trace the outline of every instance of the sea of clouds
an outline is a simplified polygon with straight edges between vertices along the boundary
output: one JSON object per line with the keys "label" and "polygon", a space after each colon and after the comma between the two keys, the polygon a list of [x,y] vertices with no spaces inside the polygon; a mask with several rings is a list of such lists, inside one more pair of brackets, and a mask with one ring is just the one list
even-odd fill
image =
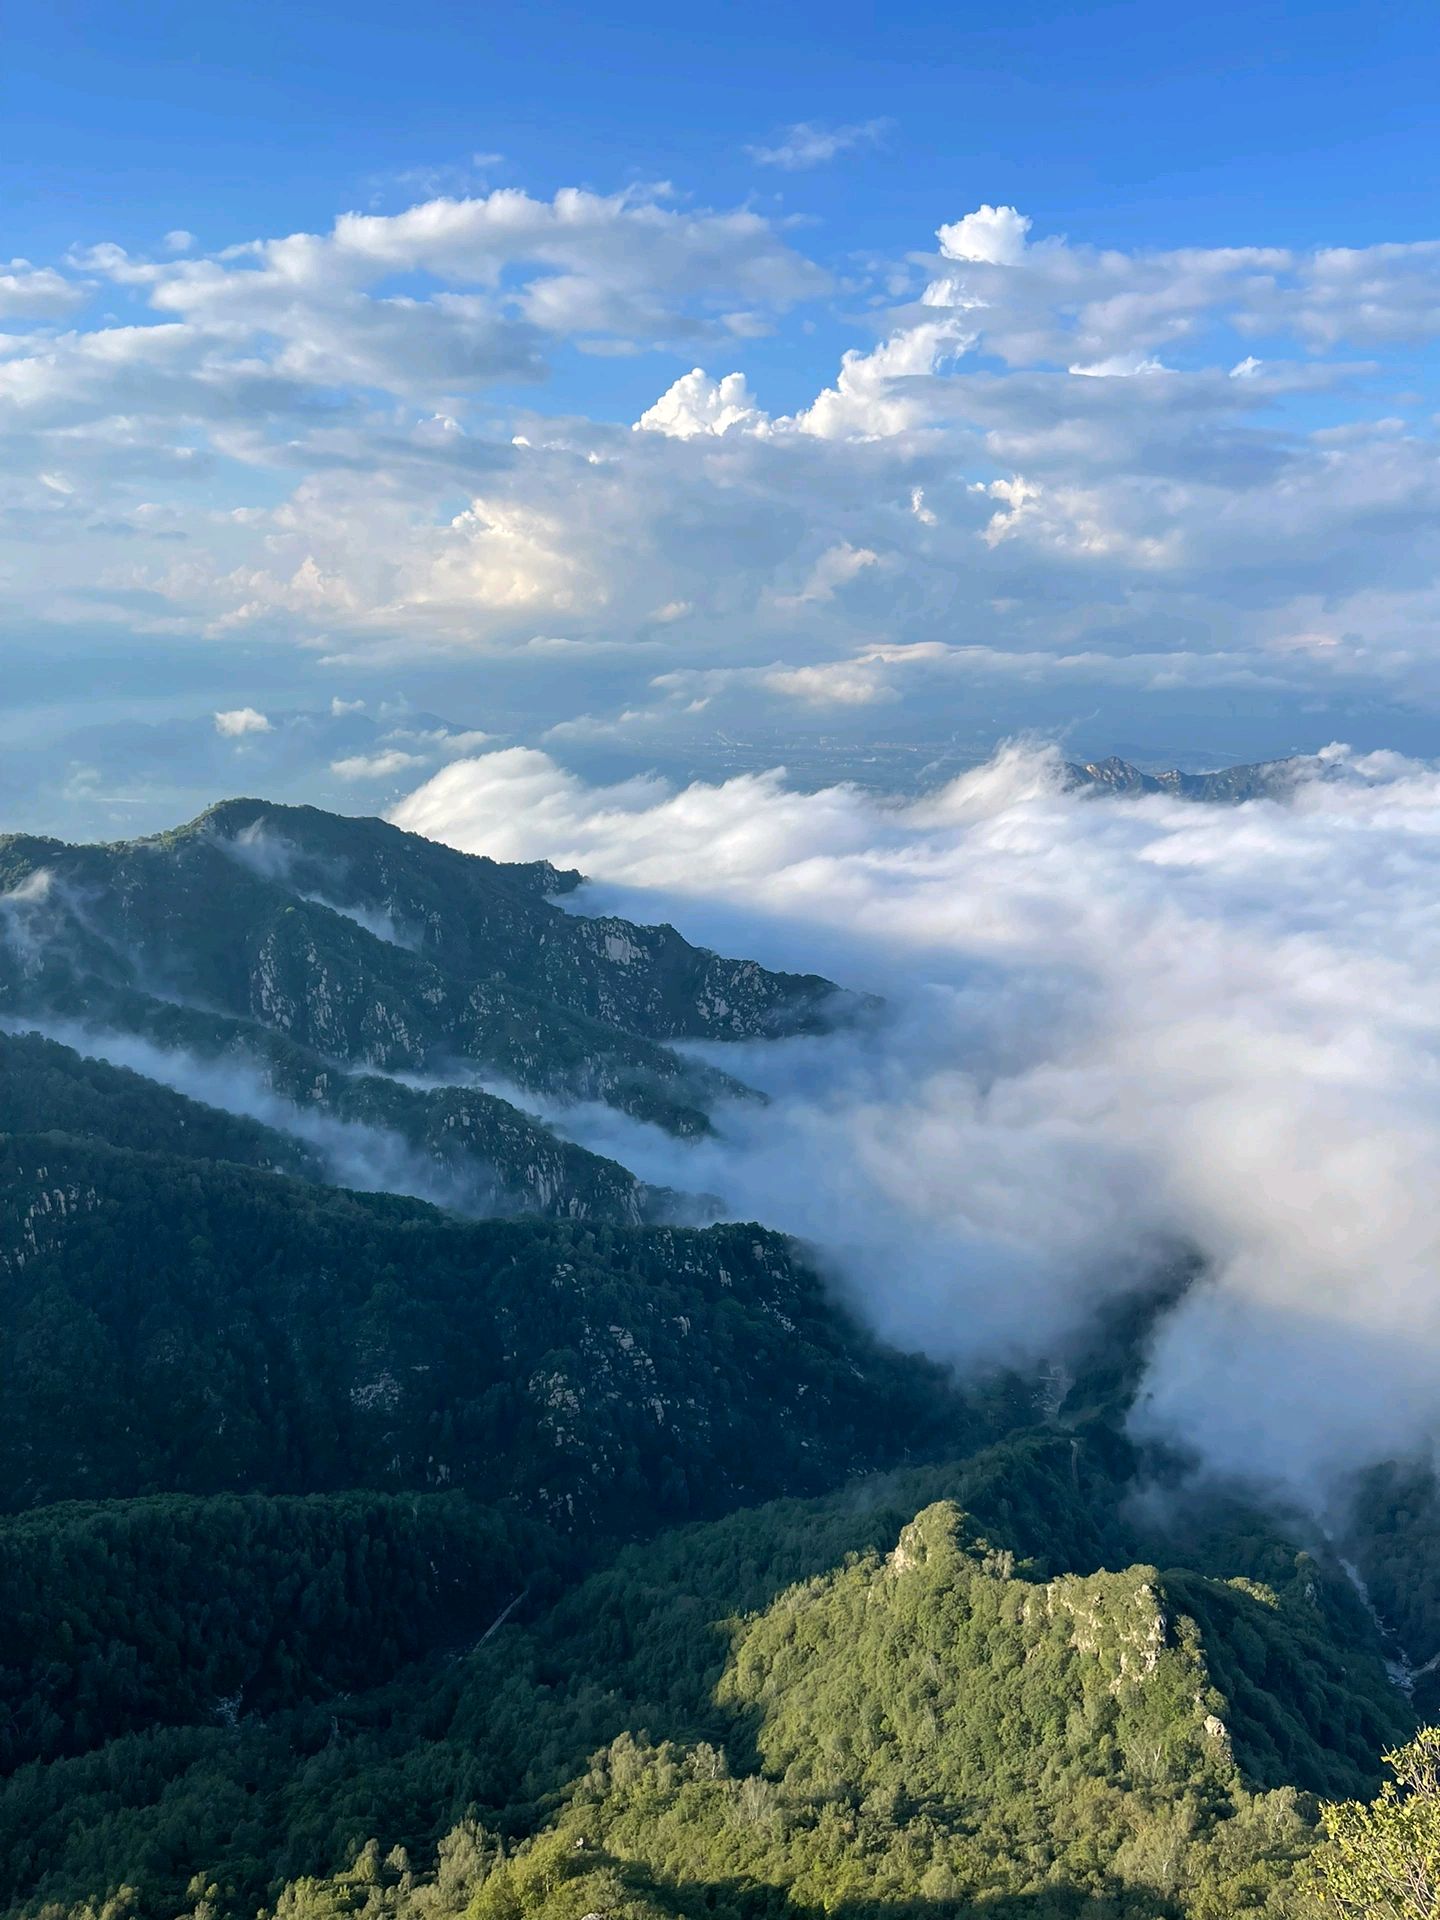
{"label": "sea of clouds", "polygon": [[648,1178],[723,1194],[731,1212],[802,1234],[883,1334],[961,1363],[1047,1358],[1181,1247],[1199,1250],[1206,1273],[1159,1322],[1136,1420],[1142,1431],[1186,1442],[1211,1467],[1316,1502],[1343,1469],[1436,1443],[1440,1368],[1440,772],[1396,757],[1329,750],[1289,797],[1232,808],[1071,792],[1054,749],[1018,744],[921,802],[892,802],[849,786],[798,792],[780,772],[676,789],[651,778],[596,788],[536,751],[513,749],[450,765],[398,807],[397,823],[458,847],[516,860],[544,855],[592,876],[577,909],[673,921],[693,940],[883,993],[885,1012],[835,1036],[721,1049],[725,1062],[772,1097],[724,1114],[722,1138],[688,1147],[610,1114],[580,1116],[574,1130]]}

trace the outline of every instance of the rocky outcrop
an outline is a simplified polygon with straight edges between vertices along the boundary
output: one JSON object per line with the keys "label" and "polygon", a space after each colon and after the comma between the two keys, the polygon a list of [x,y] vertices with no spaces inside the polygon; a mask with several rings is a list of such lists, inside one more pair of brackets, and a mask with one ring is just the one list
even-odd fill
{"label": "rocky outcrop", "polygon": [[1098,761],[1066,764],[1067,782],[1073,787],[1123,795],[1164,793],[1180,799],[1211,804],[1237,804],[1257,798],[1283,798],[1293,789],[1298,779],[1317,772],[1320,764],[1312,757],[1294,757],[1268,762],[1237,765],[1211,772],[1187,773],[1175,768],[1151,773],[1114,755]]}

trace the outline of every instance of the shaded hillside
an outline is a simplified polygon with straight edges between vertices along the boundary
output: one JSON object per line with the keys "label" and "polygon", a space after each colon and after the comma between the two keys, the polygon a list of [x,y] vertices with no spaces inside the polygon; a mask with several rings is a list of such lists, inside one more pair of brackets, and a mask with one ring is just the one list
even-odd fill
{"label": "shaded hillside", "polygon": [[0,1612],[6,1623],[0,1678],[0,1774],[28,1761],[78,1753],[147,1728],[223,1724],[358,1687],[369,1690],[435,1646],[475,1640],[519,1594],[542,1591],[559,1557],[557,1541],[512,1509],[486,1509],[460,1494],[162,1497],[65,1505],[0,1520]]}
{"label": "shaded hillside", "polygon": [[[532,1213],[554,1218],[635,1224],[696,1214],[700,1204],[643,1183],[617,1162],[583,1149],[506,1100],[467,1086],[415,1087],[381,1075],[349,1073],[281,1036],[138,995],[114,996],[108,1006],[123,1024],[95,1029],[56,1010],[50,1017],[80,1045],[72,1048],[35,1033],[0,1034],[0,1131],[52,1130],[194,1157],[226,1159],[345,1186],[411,1193],[468,1214],[492,1216]],[[222,1102],[260,1106],[270,1117],[270,1125],[186,1096],[142,1073],[86,1056],[82,1048],[133,1053],[156,1075],[171,1075]]]}
{"label": "shaded hillside", "polygon": [[785,1239],[752,1226],[637,1230],[455,1220],[412,1201],[338,1194],[236,1166],[129,1153],[55,1135],[0,1138],[0,1505],[150,1492],[471,1486],[490,1499],[511,1495],[584,1531],[608,1531],[807,1487],[952,1435],[962,1412],[938,1369],[880,1348],[832,1304]]}
{"label": "shaded hillside", "polygon": [[87,1057],[34,1033],[0,1032],[0,1133],[55,1132],[117,1145],[142,1142],[148,1150],[204,1160],[223,1160],[258,1169],[321,1178],[321,1158],[292,1137],[250,1119],[196,1102],[138,1073]]}

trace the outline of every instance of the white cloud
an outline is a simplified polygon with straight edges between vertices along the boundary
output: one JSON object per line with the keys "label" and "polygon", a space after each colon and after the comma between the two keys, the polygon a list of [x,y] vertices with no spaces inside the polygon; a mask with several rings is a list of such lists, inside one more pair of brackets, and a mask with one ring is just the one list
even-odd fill
{"label": "white cloud", "polygon": [[801,794],[772,773],[677,791],[653,780],[592,789],[536,753],[513,751],[451,766],[396,810],[401,825],[498,858],[548,856],[598,877],[597,905],[675,921],[693,938],[884,990],[893,1011],[878,1032],[760,1049],[736,1061],[772,1095],[768,1108],[734,1112],[719,1143],[691,1150],[632,1129],[607,1141],[651,1176],[726,1193],[737,1216],[767,1218],[816,1242],[883,1331],[961,1361],[1052,1353],[1103,1298],[1169,1245],[1198,1246],[1209,1273],[1162,1322],[1141,1401],[1143,1427],[1197,1447],[1214,1467],[1318,1497],[1341,1468],[1435,1440],[1440,1337],[1440,1201],[1426,1171],[1440,1151],[1440,1019],[1428,986],[1440,961],[1440,774],[1399,760],[1328,753],[1328,778],[1301,786],[1291,802],[1208,809],[1162,798],[1124,803],[1063,793],[1055,754],[1012,749],[924,802],[899,807],[845,788]]}
{"label": "white cloud", "polygon": [[635,429],[658,432],[684,440],[700,434],[722,435],[734,429],[761,433],[769,426],[768,417],[759,410],[742,373],[731,373],[715,382],[699,367],[678,379],[635,423]]}
{"label": "white cloud", "polygon": [[217,712],[213,715],[215,731],[223,737],[234,738],[270,733],[273,729],[271,722],[265,714],[252,707]]}
{"label": "white cloud", "polygon": [[85,290],[51,268],[36,268],[27,260],[15,259],[7,267],[0,263],[0,319],[30,319],[62,314],[82,304],[86,297]]}
{"label": "white cloud", "polygon": [[1071,375],[1094,378],[1131,378],[1142,375],[1170,371],[1158,359],[1134,354],[1115,354],[1091,364],[1073,364],[1068,368]]}
{"label": "white cloud", "polygon": [[[713,212],[657,189],[436,197],[398,214],[345,214],[330,228],[157,261],[92,247],[65,273],[18,263],[15,271],[124,309],[114,321],[0,334],[0,557],[8,600],[26,621],[319,647],[337,664],[446,651],[538,656],[537,635],[565,641],[574,672],[552,682],[539,723],[651,712],[654,670],[737,672],[761,708],[830,684],[889,698],[904,675],[851,662],[881,635],[902,646],[943,637],[975,661],[1015,656],[1017,683],[1045,658],[1093,664],[1096,683],[1155,685],[1155,657],[1173,653],[1177,681],[1241,660],[1295,706],[1338,688],[1430,706],[1440,700],[1440,455],[1424,367],[1412,364],[1440,304],[1440,252],[1425,242],[1347,252],[1266,247],[1120,251],[1034,234],[1018,209],[983,205],[940,228],[940,251],[857,266],[830,318],[855,330],[833,379],[798,391],[767,345],[766,381],[781,381],[789,411],[765,410],[737,358],[749,323],[783,325],[792,305],[833,290],[828,271],[805,255],[818,237],[743,209]],[[560,335],[577,344],[667,346],[680,352],[629,429],[484,398],[495,381],[540,380]],[[862,588],[823,591],[826,554],[873,554]],[[726,354],[722,377],[705,371],[702,342]],[[1324,633],[1333,647],[1295,647],[1285,636]],[[1374,363],[1338,346],[1380,343]]]}
{"label": "white cloud", "polygon": [[343,757],[330,763],[330,771],[343,780],[350,781],[387,778],[412,771],[426,764],[426,756],[392,748],[374,753]]}
{"label": "white cloud", "polygon": [[819,556],[799,594],[786,600],[785,604],[827,603],[833,600],[838,592],[864,572],[878,564],[878,555],[870,549],[855,547],[843,541],[828,549]]}
{"label": "white cloud", "polygon": [[322,296],[333,280],[359,286],[396,272],[426,272],[461,286],[494,289],[506,269],[528,268],[516,299],[522,316],[548,331],[662,332],[676,326],[691,299],[716,308],[739,297],[779,306],[825,291],[828,276],[785,243],[765,217],[745,209],[729,212],[678,210],[642,189],[607,196],[565,187],[549,203],[509,187],[470,199],[436,198],[394,215],[344,214],[328,236],[298,235],[257,246],[254,267],[223,267],[171,278],[157,295],[157,304],[216,315],[262,298],[273,311],[282,299],[304,294]]}
{"label": "white cloud", "polygon": [[[930,641],[871,643],[845,658],[796,667],[777,662],[754,666],[672,670],[651,679],[656,705],[622,716],[629,725],[677,724],[687,712],[708,710],[713,719],[754,712],[765,693],[833,711],[901,703],[913,709],[948,715],[1014,690],[1023,698],[1033,690],[1070,691],[1077,701],[1111,690],[1137,694],[1178,695],[1221,688],[1254,694],[1286,689],[1284,659],[1266,659],[1242,652],[1131,649],[1125,652],[1018,650]],[[1323,653],[1341,644],[1333,634],[1287,634],[1271,644],[1273,657],[1298,649]],[[585,733],[626,731],[620,719],[608,722],[592,716]],[[556,728],[555,738],[568,738],[565,728]]]}
{"label": "white cloud", "polygon": [[936,321],[927,318],[899,329],[866,354],[853,348],[844,354],[836,386],[822,391],[810,407],[795,417],[795,427],[823,439],[890,437],[919,427],[926,418],[926,397],[921,382],[974,343],[974,331],[958,319]]}
{"label": "white cloud", "polygon": [[853,662],[837,662],[794,668],[774,668],[762,673],[759,677],[767,689],[815,706],[862,707],[896,699],[898,693],[864,660]]}
{"label": "white cloud", "polygon": [[791,171],[802,170],[826,163],[846,152],[882,144],[891,123],[882,117],[860,123],[828,127],[815,123],[801,122],[791,125],[774,145],[749,145],[745,151],[756,163]]}
{"label": "white cloud", "polygon": [[1026,238],[1033,221],[1012,206],[983,205],[960,220],[940,227],[937,234],[943,256],[950,260],[1010,266],[1019,262],[1026,248]]}
{"label": "white cloud", "polygon": [[493,743],[494,736],[484,730],[439,728],[421,729],[396,727],[384,735],[384,740],[406,743],[407,748],[420,749],[424,754],[451,757],[474,753],[484,746]]}

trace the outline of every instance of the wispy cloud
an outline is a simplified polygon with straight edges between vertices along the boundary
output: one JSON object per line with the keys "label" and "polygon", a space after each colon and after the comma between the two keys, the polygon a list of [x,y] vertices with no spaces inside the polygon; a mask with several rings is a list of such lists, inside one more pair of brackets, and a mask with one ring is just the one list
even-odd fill
{"label": "wispy cloud", "polygon": [[370,755],[348,756],[331,762],[331,771],[343,780],[359,780],[385,778],[413,770],[425,764],[425,757],[399,749],[389,749]]}
{"label": "wispy cloud", "polygon": [[788,128],[771,144],[749,144],[744,151],[758,164],[794,171],[804,170],[828,163],[846,152],[882,146],[893,124],[888,118],[878,117],[864,122],[833,126],[810,122],[796,122]]}

